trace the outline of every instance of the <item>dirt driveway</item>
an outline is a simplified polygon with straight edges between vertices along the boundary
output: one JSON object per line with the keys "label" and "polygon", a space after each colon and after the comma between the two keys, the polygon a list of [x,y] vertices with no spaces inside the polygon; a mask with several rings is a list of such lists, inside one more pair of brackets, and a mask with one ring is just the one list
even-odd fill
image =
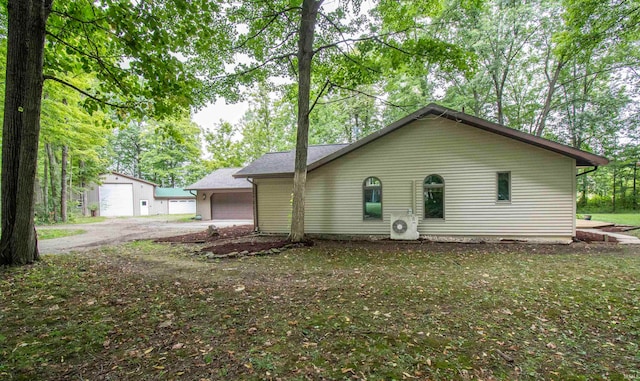
{"label": "dirt driveway", "polygon": [[55,239],[40,240],[38,244],[40,252],[44,254],[62,253],[92,248],[105,245],[113,245],[140,239],[152,239],[202,231],[212,224],[218,227],[224,227],[238,225],[252,224],[252,221],[242,220],[222,221],[218,220],[210,221],[200,221],[180,222],[169,216],[154,216],[150,217],[111,218],[101,223],[66,225],[40,226],[37,230],[57,229],[83,230],[87,233]]}

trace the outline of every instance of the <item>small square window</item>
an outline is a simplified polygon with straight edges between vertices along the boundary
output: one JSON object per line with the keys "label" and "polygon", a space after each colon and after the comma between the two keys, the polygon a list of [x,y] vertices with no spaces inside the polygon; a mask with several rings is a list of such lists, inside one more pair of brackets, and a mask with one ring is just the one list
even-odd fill
{"label": "small square window", "polygon": [[511,189],[511,185],[510,172],[497,172],[497,201],[511,201],[511,195],[510,193]]}

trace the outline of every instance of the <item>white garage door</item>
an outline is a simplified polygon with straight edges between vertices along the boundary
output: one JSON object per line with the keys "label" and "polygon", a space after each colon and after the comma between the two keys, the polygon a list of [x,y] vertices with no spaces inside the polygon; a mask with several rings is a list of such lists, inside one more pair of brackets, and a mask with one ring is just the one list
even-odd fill
{"label": "white garage door", "polygon": [[100,203],[100,216],[134,216],[133,195],[133,184],[104,184],[99,187]]}
{"label": "white garage door", "polygon": [[169,200],[169,214],[196,214],[196,200]]}

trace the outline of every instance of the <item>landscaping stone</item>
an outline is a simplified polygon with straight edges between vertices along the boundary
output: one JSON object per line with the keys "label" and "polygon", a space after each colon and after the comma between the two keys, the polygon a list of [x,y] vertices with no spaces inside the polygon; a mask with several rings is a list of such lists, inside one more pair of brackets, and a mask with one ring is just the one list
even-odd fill
{"label": "landscaping stone", "polygon": [[209,238],[210,237],[216,237],[220,235],[220,234],[217,227],[214,225],[209,225],[207,230]]}

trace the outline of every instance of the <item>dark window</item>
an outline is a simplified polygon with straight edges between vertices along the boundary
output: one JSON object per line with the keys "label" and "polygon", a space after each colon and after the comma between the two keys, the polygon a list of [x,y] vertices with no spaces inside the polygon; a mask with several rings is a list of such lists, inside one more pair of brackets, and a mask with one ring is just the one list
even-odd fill
{"label": "dark window", "polygon": [[511,187],[510,172],[497,172],[497,201],[510,201],[511,199],[510,193]]}
{"label": "dark window", "polygon": [[444,218],[444,181],[442,177],[438,175],[430,175],[425,178],[424,185],[424,218]]}
{"label": "dark window", "polygon": [[363,216],[365,220],[382,219],[382,186],[380,180],[375,177],[368,177],[363,184]]}

